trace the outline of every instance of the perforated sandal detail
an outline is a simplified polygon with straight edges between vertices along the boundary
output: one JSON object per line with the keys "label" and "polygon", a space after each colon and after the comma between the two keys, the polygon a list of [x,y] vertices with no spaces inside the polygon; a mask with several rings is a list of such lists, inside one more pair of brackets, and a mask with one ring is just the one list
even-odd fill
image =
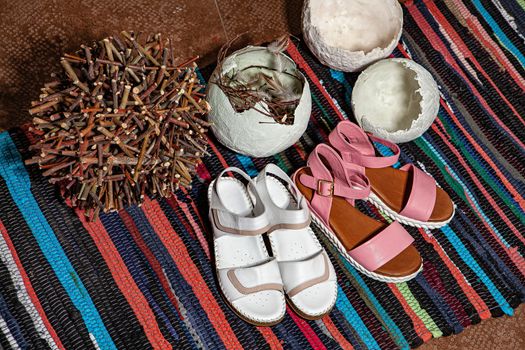
{"label": "perforated sandal detail", "polygon": [[255,179],[257,190],[267,209],[269,221],[272,227],[268,234],[272,249],[280,270],[288,302],[295,311],[301,316],[308,319],[318,319],[329,313],[335,304],[337,296],[337,285],[335,271],[328,256],[310,227],[310,212],[307,202],[287,174],[274,164],[268,164],[265,168]]}
{"label": "perforated sandal detail", "polygon": [[[213,230],[214,253],[217,279],[223,295],[229,307],[244,320],[255,325],[266,326],[273,325],[281,321],[286,311],[286,303],[283,290],[283,284],[277,261],[269,255],[262,236],[270,227],[265,206],[255,190],[255,185],[248,175],[238,168],[226,168],[210,185],[208,191],[208,198],[210,205],[209,215]],[[228,172],[236,173],[246,180],[247,185],[232,177],[223,177]]]}

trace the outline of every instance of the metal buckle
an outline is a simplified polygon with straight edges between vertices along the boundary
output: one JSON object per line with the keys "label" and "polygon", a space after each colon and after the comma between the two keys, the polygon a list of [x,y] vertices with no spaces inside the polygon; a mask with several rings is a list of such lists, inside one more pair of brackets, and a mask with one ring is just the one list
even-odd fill
{"label": "metal buckle", "polygon": [[[317,183],[317,194],[324,197],[329,197],[333,196],[334,190],[334,183],[333,181],[323,180],[318,180]],[[321,191],[321,185],[325,183],[330,184],[330,190],[328,195],[323,194]]]}

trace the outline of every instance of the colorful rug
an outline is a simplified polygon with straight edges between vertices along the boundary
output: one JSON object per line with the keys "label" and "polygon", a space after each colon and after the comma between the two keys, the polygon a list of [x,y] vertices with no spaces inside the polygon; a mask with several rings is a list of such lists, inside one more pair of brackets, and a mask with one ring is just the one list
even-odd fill
{"label": "colorful rug", "polygon": [[[402,145],[401,163],[413,162],[433,175],[441,187],[447,190],[458,207],[454,220],[441,230],[427,231],[409,228],[425,261],[423,271],[415,280],[397,285],[380,283],[365,277],[340,258],[325,238],[321,238],[338,273],[339,293],[335,309],[320,321],[304,321],[289,308],[285,320],[274,327],[254,327],[238,319],[222,300],[214,280],[209,248],[210,228],[207,222],[206,184],[226,166],[238,166],[254,176],[267,162],[274,162],[289,172],[305,164],[305,158],[317,143],[323,142],[339,120],[352,117],[349,94],[358,74],[345,74],[322,67],[310,54],[303,43],[295,41],[287,51],[308,77],[313,97],[313,113],[307,132],[295,146],[269,159],[252,159],[232,153],[213,140],[209,143],[211,156],[206,158],[190,191],[180,191],[170,199],[147,200],[143,206],[105,215],[96,223],[86,223],[81,213],[71,210],[35,166],[24,166],[23,160],[29,157],[28,140],[21,129],[0,135],[0,348],[45,349],[100,349],[231,348],[348,349],[413,348],[434,337],[453,334],[485,319],[511,313],[525,298],[525,179],[525,69],[525,1],[502,0],[464,2],[449,0],[436,2],[420,1],[405,3],[404,35],[393,56],[411,58],[426,67],[438,81],[442,96],[438,118],[429,131],[413,142]],[[378,211],[360,202],[360,210],[379,218]]]}

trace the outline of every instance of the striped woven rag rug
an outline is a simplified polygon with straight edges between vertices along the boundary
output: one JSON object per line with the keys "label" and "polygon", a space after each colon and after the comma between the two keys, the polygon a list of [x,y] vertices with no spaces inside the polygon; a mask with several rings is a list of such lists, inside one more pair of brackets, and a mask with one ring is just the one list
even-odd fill
{"label": "striped woven rag rug", "polygon": [[[210,262],[210,227],[207,221],[206,186],[225,166],[238,166],[254,176],[267,162],[274,162],[290,173],[305,163],[305,159],[316,144],[323,142],[340,119],[351,118],[350,93],[358,74],[344,74],[319,65],[301,41],[293,41],[287,52],[307,76],[312,90],[313,111],[308,130],[296,145],[270,158],[253,159],[233,153],[211,139],[209,156],[203,160],[191,190],[181,190],[169,199],[147,199],[142,206],[102,215],[98,222],[87,223],[82,214],[69,207],[35,166],[24,166],[29,142],[23,130],[0,133],[0,348],[51,349],[164,349],[169,348],[250,349],[279,348],[296,349],[413,348],[433,338],[461,332],[464,328],[488,318],[512,313],[525,297],[525,198],[525,147],[524,46],[525,28],[525,4],[524,0],[462,1],[406,1],[404,34],[393,56],[409,57],[426,67],[438,81],[442,97],[438,118],[427,133],[413,142],[402,144],[401,163],[412,162],[431,174],[458,205],[454,220],[446,227],[432,232],[407,227],[424,259],[424,271],[408,283],[386,284],[366,278],[341,258],[324,237],[320,237],[338,273],[339,293],[335,309],[320,321],[305,321],[288,308],[284,322],[272,327],[254,327],[240,320],[221,299]],[[374,208],[360,202],[360,209],[373,217],[382,218]]]}

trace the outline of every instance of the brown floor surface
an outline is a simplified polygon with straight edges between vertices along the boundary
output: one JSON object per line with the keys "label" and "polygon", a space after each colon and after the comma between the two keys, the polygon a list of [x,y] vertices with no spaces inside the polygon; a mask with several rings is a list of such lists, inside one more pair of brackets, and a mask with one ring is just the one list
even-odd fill
{"label": "brown floor surface", "polygon": [[246,33],[235,46],[239,47],[247,44],[266,42],[286,32],[296,33],[300,31],[300,11],[303,0],[270,0],[266,1],[244,0],[125,0],[84,1],[56,0],[0,0],[0,87],[0,130],[18,125],[31,119],[27,112],[31,101],[38,98],[39,90],[43,83],[50,80],[49,74],[59,68],[59,60],[62,53],[76,51],[82,43],[88,43],[125,30],[132,30],[154,33],[160,32],[173,38],[177,55],[181,60],[197,55],[201,56],[200,64],[205,65],[214,62],[218,49],[229,39],[234,38],[237,34]]}
{"label": "brown floor surface", "polygon": [[515,316],[509,318],[508,316],[486,320],[477,325],[469,327],[459,334],[451,336],[434,339],[423,345],[418,349],[425,350],[456,350],[465,349],[488,350],[512,350],[525,349],[525,305],[522,305],[515,310]]}
{"label": "brown floor surface", "polygon": [[[0,130],[19,125],[30,118],[27,112],[30,101],[38,97],[40,86],[49,79],[49,74],[58,68],[61,53],[75,51],[80,45],[125,30],[140,30],[146,32],[160,32],[174,39],[180,60],[198,54],[202,56],[201,66],[214,61],[217,51],[223,43],[241,33],[246,33],[237,45],[253,44],[268,41],[287,32],[294,34],[300,33],[300,13],[303,0],[178,0],[87,0],[82,2],[67,0],[0,0],[0,92]],[[516,312],[516,316],[488,320],[467,329],[461,334],[434,340],[422,346],[421,349],[525,349],[525,307],[521,306]]]}

